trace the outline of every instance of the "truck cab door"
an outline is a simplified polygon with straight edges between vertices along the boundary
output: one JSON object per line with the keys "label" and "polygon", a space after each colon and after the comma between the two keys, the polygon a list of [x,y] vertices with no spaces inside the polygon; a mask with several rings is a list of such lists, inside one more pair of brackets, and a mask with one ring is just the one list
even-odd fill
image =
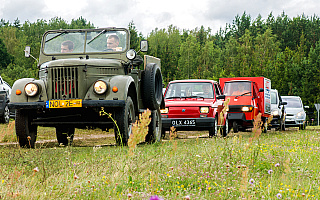
{"label": "truck cab door", "polygon": [[261,101],[262,101],[262,97],[261,99],[260,96],[259,90],[256,84],[256,83],[253,82],[253,99],[255,106],[259,112],[261,110],[261,106],[263,105]]}

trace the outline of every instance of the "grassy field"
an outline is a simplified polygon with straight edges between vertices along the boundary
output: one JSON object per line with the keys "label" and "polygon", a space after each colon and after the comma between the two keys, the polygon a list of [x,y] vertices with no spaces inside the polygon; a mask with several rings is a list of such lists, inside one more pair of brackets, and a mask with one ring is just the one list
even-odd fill
{"label": "grassy field", "polygon": [[[260,130],[235,134],[231,134],[226,138],[219,137],[210,138],[196,136],[208,133],[199,131],[193,138],[185,139],[174,137],[155,144],[141,144],[129,151],[129,147],[114,146],[113,134],[95,130],[85,131],[77,130],[75,137],[82,135],[83,139],[77,140],[71,147],[62,147],[52,142],[39,143],[35,149],[27,149],[19,148],[17,144],[0,145],[0,199],[146,199],[309,199],[320,199],[320,171],[319,162],[320,140],[319,127],[307,127],[307,130],[301,131],[294,129],[278,132],[272,130],[260,135]],[[13,124],[0,126],[1,140],[10,142],[15,140]],[[38,135],[38,140],[50,140],[55,138],[54,128],[39,128]],[[91,136],[104,134],[110,136],[103,138]]]}

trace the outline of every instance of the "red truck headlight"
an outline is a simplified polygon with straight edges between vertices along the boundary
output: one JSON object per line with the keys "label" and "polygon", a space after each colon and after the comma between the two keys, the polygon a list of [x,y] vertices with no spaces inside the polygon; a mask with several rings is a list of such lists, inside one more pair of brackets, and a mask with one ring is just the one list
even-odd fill
{"label": "red truck headlight", "polygon": [[253,107],[245,106],[243,106],[241,110],[244,112],[251,112],[253,109]]}

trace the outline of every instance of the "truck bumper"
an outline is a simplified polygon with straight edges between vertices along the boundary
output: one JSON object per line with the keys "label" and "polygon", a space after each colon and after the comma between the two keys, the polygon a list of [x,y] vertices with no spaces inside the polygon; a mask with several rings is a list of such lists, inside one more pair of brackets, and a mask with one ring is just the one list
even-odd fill
{"label": "truck bumper", "polygon": [[243,113],[228,113],[228,120],[232,120],[243,121],[247,121],[246,118],[245,114]]}
{"label": "truck bumper", "polygon": [[[125,105],[125,101],[123,100],[83,100],[82,103],[82,108],[95,107],[106,107],[117,108],[124,107]],[[49,109],[47,108],[46,107],[46,102],[42,101],[40,102],[22,102],[16,103],[10,102],[7,106],[11,109]]]}

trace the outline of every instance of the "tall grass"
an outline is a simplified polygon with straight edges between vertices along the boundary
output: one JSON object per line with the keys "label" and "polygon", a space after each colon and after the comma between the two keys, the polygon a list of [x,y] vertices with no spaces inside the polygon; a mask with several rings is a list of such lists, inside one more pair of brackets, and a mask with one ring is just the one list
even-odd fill
{"label": "tall grass", "polygon": [[136,146],[133,156],[129,154],[129,147],[109,146],[99,147],[95,146],[87,147],[38,147],[34,149],[22,149],[18,147],[0,147],[0,198],[7,199],[147,199],[154,195],[164,199],[287,199],[319,199],[320,193],[320,185],[319,150],[320,138],[319,129],[312,129],[308,126],[308,130],[302,131],[293,130],[282,132],[270,131],[266,134],[260,134],[258,138],[255,131],[238,134],[230,134],[228,138],[217,137],[213,138],[179,139],[173,135],[177,134],[173,129],[170,139],[156,144],[150,145],[141,144]]}

